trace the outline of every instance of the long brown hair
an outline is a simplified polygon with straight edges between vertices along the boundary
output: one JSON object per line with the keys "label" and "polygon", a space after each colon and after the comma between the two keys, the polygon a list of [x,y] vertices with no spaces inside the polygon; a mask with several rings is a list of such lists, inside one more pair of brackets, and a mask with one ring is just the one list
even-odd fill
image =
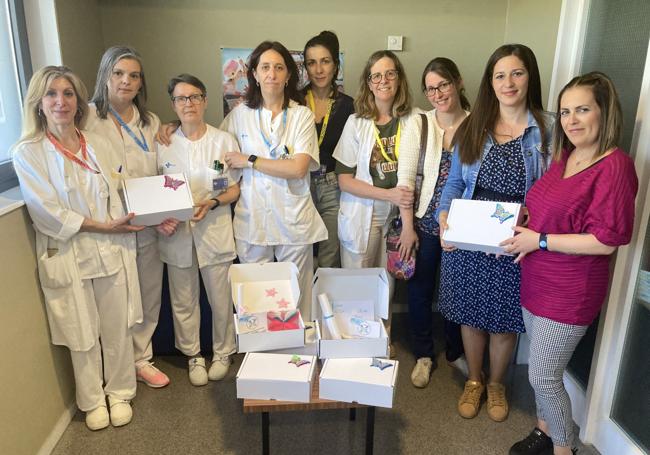
{"label": "long brown hair", "polygon": [[526,99],[526,107],[533,115],[540,130],[544,149],[549,145],[544,142],[546,127],[544,123],[539,70],[535,56],[531,49],[521,44],[506,44],[496,49],[488,60],[481,81],[477,98],[471,113],[463,122],[454,136],[454,142],[458,143],[459,156],[462,164],[472,164],[481,158],[482,150],[488,134],[493,132],[499,116],[499,103],[492,86],[492,79],[494,67],[499,60],[505,57],[513,55],[520,59],[524,65],[529,75]]}
{"label": "long brown hair", "polygon": [[595,71],[587,73],[581,76],[577,76],[564,86],[558,96],[556,112],[556,119],[553,138],[554,147],[553,158],[560,161],[563,150],[573,150],[575,147],[567,137],[561,124],[561,102],[563,94],[569,89],[576,87],[586,87],[592,91],[594,99],[600,110],[599,134],[597,139],[599,145],[594,157],[598,157],[617,146],[620,139],[623,122],[622,110],[616,89],[610,78],[602,72]]}
{"label": "long brown hair", "polygon": [[399,83],[392,107],[392,117],[399,118],[409,114],[411,110],[411,96],[405,72],[403,67],[397,56],[393,52],[386,50],[381,50],[373,53],[368,60],[360,77],[360,87],[359,92],[354,101],[355,111],[360,118],[373,119],[377,119],[379,114],[374,101],[374,96],[368,85],[371,67],[380,59],[386,57],[392,60],[398,73],[398,79]]}
{"label": "long brown hair", "polygon": [[462,85],[462,78],[459,70],[456,64],[451,59],[444,57],[436,57],[429,62],[422,73],[421,82],[421,87],[423,91],[426,90],[426,76],[432,72],[447,80],[453,84],[457,91],[460,103],[463,110],[470,111],[471,105],[465,94],[465,89]]}
{"label": "long brown hair", "polygon": [[289,79],[284,89],[283,109],[288,107],[290,100],[293,100],[300,104],[304,104],[304,100],[298,90],[298,82],[299,76],[297,66],[290,53],[284,45],[279,42],[264,41],[257,46],[250,55],[248,62],[248,70],[247,74],[248,86],[245,96],[245,105],[254,110],[263,106],[263,99],[260,87],[254,75],[254,69],[256,72],[261,55],[268,50],[273,50],[280,54],[283,60],[289,74]]}

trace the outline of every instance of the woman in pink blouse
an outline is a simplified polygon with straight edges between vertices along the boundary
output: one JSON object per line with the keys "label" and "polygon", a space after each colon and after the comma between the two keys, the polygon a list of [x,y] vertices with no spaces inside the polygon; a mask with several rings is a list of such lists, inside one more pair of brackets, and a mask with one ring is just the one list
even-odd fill
{"label": "woman in pink blouse", "polygon": [[503,243],[509,252],[518,254],[516,261],[521,261],[521,299],[526,330],[530,338],[529,380],[535,392],[538,419],[537,426],[527,437],[512,446],[510,454],[550,454],[561,455],[575,453],[570,401],[563,384],[563,373],[579,341],[598,314],[606,295],[609,282],[609,261],[617,247],[629,243],[633,228],[635,201],[638,183],[632,159],[617,147],[621,132],[622,116],[617,93],[610,79],[599,71],[574,78],[564,87],[558,98],[554,159],[549,171],[531,188],[526,200],[530,216],[528,226],[515,228],[517,234]]}

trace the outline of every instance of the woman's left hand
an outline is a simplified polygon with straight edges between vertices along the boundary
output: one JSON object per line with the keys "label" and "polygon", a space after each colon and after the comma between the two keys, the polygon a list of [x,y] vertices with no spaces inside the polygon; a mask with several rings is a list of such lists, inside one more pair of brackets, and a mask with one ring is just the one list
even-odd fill
{"label": "woman's left hand", "polygon": [[516,263],[520,262],[527,254],[536,250],[539,249],[539,233],[522,226],[516,226],[512,228],[515,232],[514,236],[501,242],[499,245],[504,247],[505,252],[516,254],[517,256],[514,261]]}
{"label": "woman's left hand", "polygon": [[411,255],[414,251],[418,249],[419,245],[419,240],[417,234],[413,228],[407,228],[403,226],[399,242],[399,246],[400,258],[402,261],[410,259]]}
{"label": "woman's left hand", "polygon": [[243,154],[239,152],[226,152],[225,157],[225,161],[227,165],[231,168],[240,169],[247,168],[249,165],[248,159],[249,155]]}
{"label": "woman's left hand", "polygon": [[195,211],[194,215],[190,220],[194,222],[198,222],[202,220],[207,215],[208,211],[212,209],[217,203],[212,199],[208,199],[200,201],[194,206],[196,210]]}

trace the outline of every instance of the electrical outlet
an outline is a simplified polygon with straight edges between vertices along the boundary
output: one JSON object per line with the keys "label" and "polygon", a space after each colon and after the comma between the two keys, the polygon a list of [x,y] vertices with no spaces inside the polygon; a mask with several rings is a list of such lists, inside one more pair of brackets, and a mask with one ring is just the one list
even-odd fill
{"label": "electrical outlet", "polygon": [[387,43],[387,49],[389,50],[398,51],[402,51],[403,43],[403,36],[399,35],[401,36],[388,36]]}

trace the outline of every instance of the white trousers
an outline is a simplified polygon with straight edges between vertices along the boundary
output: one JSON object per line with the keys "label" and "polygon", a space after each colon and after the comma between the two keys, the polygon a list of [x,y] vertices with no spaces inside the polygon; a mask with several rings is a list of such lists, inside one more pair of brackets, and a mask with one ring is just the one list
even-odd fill
{"label": "white trousers", "polygon": [[267,263],[271,262],[275,259],[279,262],[291,262],[295,264],[299,272],[298,280],[301,295],[299,300],[298,305],[303,321],[311,321],[311,299],[313,275],[313,244],[301,245],[259,245],[251,244],[245,241],[236,239],[236,247],[238,256],[241,263]]}
{"label": "white trousers", "polygon": [[95,303],[99,317],[99,338],[89,351],[71,351],[71,356],[76,385],[76,401],[80,410],[89,411],[106,404],[105,397],[109,395],[117,399],[130,400],[136,395],[136,379],[133,364],[133,343],[128,325],[127,296],[126,276],[123,269],[111,276],[82,281],[86,298]]}
{"label": "white trousers", "polygon": [[132,328],[132,334],[134,346],[134,357],[136,365],[150,361],[153,355],[152,346],[152,337],[157,326],[160,312],[163,270],[163,263],[160,259],[157,241],[151,244],[137,248],[137,264],[141,295],[143,314],[143,321]]}
{"label": "white trousers", "polygon": [[[341,245],[341,263],[343,268],[386,268],[387,258],[386,242],[385,237],[391,221],[397,213],[397,208],[387,201],[374,200],[373,205],[373,211],[368,241],[368,245],[365,253],[356,253],[352,252]],[[389,287],[389,318],[387,322],[387,330],[390,336],[390,330],[392,319],[392,300],[395,288],[395,279],[389,274],[387,274]]]}
{"label": "white trousers", "polygon": [[[168,264],[168,275],[174,326],[175,345],[184,355],[193,356],[200,353],[200,308],[199,304],[200,290],[198,260],[193,246],[193,265],[186,268],[178,267]],[[235,334],[233,318],[233,307],[230,289],[227,278],[229,268],[232,261],[212,265],[204,266],[200,270],[212,314],[213,360],[224,358],[236,352],[235,341]]]}

